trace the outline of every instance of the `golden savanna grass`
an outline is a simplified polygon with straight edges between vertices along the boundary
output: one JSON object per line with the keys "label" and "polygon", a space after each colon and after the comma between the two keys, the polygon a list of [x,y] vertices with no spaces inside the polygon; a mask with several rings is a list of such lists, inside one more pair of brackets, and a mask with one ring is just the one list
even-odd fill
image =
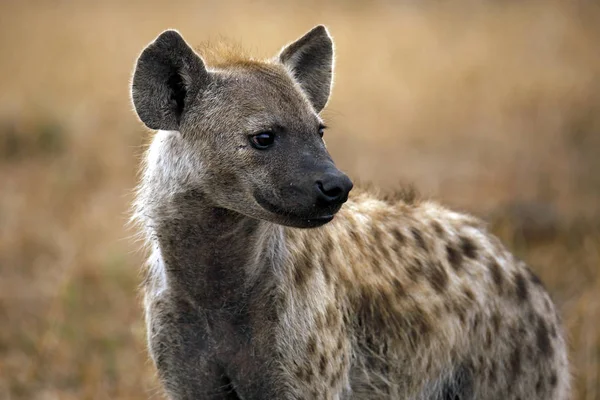
{"label": "golden savanna grass", "polygon": [[600,50],[600,10],[594,2],[468,1],[342,1],[327,3],[318,1],[156,2],[3,0],[0,4],[0,333],[0,399],[134,399],[161,398],[145,348],[141,309],[137,293],[142,256],[125,225],[140,156],[150,136],[134,116],[127,91],[134,61],[143,47],[165,28],[177,28],[191,44],[230,38],[256,55],[269,56],[319,22],[328,25],[337,45],[336,76],[333,98],[324,115],[330,128],[325,137],[335,159],[353,178],[392,189],[412,182],[421,193],[488,219],[493,229],[541,276],[559,306],[568,332],[576,399],[600,400]]}

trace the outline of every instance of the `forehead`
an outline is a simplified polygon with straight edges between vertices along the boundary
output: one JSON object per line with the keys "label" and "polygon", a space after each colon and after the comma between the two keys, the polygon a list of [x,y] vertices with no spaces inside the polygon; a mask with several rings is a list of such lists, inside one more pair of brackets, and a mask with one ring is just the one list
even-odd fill
{"label": "forehead", "polygon": [[218,81],[216,89],[219,106],[223,107],[228,116],[244,124],[246,128],[265,129],[269,125],[282,127],[295,130],[314,129],[321,121],[297,83],[290,76],[283,66],[275,64],[257,63],[249,63],[244,65],[235,66],[215,72]]}

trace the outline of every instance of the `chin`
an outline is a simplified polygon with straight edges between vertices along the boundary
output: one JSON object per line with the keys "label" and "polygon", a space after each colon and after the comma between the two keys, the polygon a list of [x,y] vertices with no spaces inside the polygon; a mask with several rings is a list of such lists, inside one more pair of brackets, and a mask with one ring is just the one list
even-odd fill
{"label": "chin", "polygon": [[300,228],[316,228],[324,225],[333,220],[335,215],[341,207],[341,204],[334,207],[316,211],[312,210],[306,212],[302,212],[298,210],[288,210],[285,208],[274,204],[263,198],[256,197],[257,202],[268,215],[265,219],[278,224],[291,227]]}

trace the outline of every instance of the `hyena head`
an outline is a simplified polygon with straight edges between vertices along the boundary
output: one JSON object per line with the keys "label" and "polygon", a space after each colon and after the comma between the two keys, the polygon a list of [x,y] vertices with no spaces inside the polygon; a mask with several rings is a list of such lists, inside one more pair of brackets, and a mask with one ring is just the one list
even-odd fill
{"label": "hyena head", "polygon": [[287,46],[272,60],[259,62],[246,60],[208,69],[202,58],[192,50],[176,31],[165,31],[142,52],[137,62],[132,82],[132,99],[139,118],[148,128],[179,132],[179,147],[175,153],[178,159],[171,161],[184,171],[179,175],[189,193],[199,193],[217,207],[233,210],[247,216],[296,227],[316,227],[329,222],[347,199],[352,183],[346,175],[336,168],[322,140],[324,126],[319,114],[327,102],[332,85],[333,45],[325,27],[317,26],[297,41]]}

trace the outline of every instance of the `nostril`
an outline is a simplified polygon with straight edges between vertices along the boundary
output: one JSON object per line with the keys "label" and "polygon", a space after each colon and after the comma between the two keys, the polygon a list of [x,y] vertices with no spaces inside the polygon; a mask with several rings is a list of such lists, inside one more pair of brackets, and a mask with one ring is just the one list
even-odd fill
{"label": "nostril", "polygon": [[341,187],[334,184],[330,186],[325,183],[325,186],[322,181],[318,181],[317,184],[320,194],[321,192],[321,196],[322,201],[329,203],[339,202],[343,195],[344,191]]}
{"label": "nostril", "polygon": [[336,199],[342,195],[343,191],[342,187],[337,186],[329,187],[326,188],[320,180],[317,184],[319,188],[320,191],[326,196],[332,199]]}

